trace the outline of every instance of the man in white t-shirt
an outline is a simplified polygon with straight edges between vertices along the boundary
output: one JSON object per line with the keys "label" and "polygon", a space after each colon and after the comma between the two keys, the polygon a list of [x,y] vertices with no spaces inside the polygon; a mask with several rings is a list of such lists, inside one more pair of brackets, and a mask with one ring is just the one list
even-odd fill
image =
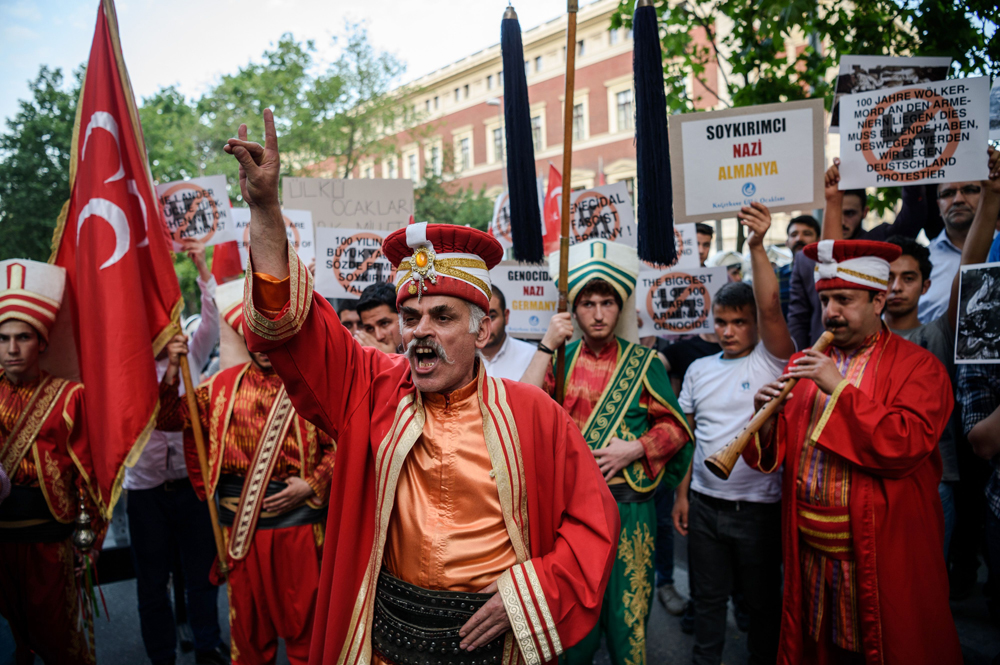
{"label": "man in white t-shirt", "polygon": [[520,381],[537,349],[535,345],[511,337],[506,334],[506,324],[510,313],[506,306],[505,296],[499,288],[493,285],[489,314],[492,324],[492,332],[487,344],[482,350],[486,372],[492,377]]}
{"label": "man in white t-shirt", "polygon": [[753,273],[753,286],[740,282],[728,283],[718,292],[713,303],[714,326],[723,352],[695,360],[684,376],[679,402],[695,434],[695,452],[691,470],[678,488],[673,515],[675,528],[688,538],[691,593],[695,617],[694,665],[721,663],[726,628],[727,602],[732,593],[741,591],[750,622],[748,645],[751,664],[776,661],[781,603],[780,479],[751,469],[740,458],[727,481],[720,480],[705,467],[704,460],[728,444],[752,417],[756,389],[778,377],[795,349],[781,310],[778,282],[762,243],[771,221],[768,209],[756,202],[739,213],[740,222],[750,231],[748,239]]}

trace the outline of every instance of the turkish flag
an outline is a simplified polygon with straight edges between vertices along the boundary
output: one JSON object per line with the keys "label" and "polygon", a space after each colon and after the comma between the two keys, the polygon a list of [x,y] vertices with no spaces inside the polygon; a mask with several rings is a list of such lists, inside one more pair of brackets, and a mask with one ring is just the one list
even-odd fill
{"label": "turkish flag", "polygon": [[561,220],[561,199],[562,179],[558,170],[550,163],[549,175],[546,195],[544,200],[543,213],[543,218],[545,230],[544,240],[544,252],[546,256],[560,250]]}
{"label": "turkish flag", "polygon": [[98,9],[96,28],[79,102],[72,144],[70,170],[70,198],[63,207],[54,236],[52,262],[67,269],[67,284],[64,306],[69,305],[81,379],[85,387],[87,434],[103,511],[108,518],[119,495],[126,462],[134,464],[155,425],[159,388],[153,359],[179,327],[181,293],[172,262],[165,225],[152,182],[137,109],[121,51],[113,0],[103,0]]}

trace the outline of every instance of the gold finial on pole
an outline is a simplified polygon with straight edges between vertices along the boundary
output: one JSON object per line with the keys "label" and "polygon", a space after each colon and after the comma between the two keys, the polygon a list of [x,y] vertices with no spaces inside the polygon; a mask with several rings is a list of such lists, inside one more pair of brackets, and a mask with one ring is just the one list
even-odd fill
{"label": "gold finial on pole", "polygon": [[518,17],[514,8],[509,4],[503,15],[503,19],[512,19],[517,20]]}

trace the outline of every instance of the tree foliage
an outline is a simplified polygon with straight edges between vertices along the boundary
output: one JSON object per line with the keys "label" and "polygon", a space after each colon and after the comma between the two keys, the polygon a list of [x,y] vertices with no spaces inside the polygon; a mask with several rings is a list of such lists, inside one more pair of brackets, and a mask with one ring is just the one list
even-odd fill
{"label": "tree foliage", "polygon": [[472,188],[458,189],[440,176],[433,174],[429,169],[424,182],[414,189],[414,217],[417,222],[442,223],[469,226],[484,231],[488,228],[493,212],[493,201],[485,195],[485,188],[476,193]]}
{"label": "tree foliage", "polygon": [[20,109],[14,117],[7,120],[5,133],[0,134],[0,260],[22,257],[46,262],[50,254],[52,233],[59,213],[68,193],[70,147],[82,72],[78,71],[68,86],[60,69],[42,66],[36,79],[29,84],[31,99],[20,101]]}

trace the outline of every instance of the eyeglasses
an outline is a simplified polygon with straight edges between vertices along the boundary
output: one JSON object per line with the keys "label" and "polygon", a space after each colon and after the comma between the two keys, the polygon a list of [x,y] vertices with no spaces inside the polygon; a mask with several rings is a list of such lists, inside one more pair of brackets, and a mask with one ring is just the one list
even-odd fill
{"label": "eyeglasses", "polygon": [[977,185],[967,185],[957,189],[947,189],[939,191],[937,195],[939,199],[951,199],[956,196],[957,192],[961,192],[963,196],[967,198],[971,196],[981,194],[981,186]]}

